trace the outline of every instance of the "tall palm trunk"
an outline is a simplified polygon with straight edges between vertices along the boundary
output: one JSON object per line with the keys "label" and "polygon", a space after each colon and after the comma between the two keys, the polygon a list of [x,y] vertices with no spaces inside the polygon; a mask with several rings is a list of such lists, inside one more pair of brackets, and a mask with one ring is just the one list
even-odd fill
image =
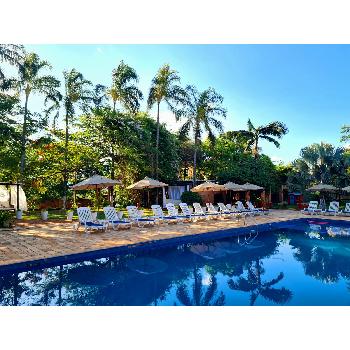
{"label": "tall palm trunk", "polygon": [[116,100],[113,100],[113,112],[116,112]]}
{"label": "tall palm trunk", "polygon": [[197,185],[196,184],[196,175],[197,159],[197,138],[195,138],[194,149],[193,167],[193,186]]}
{"label": "tall palm trunk", "polygon": [[258,136],[255,140],[254,145],[254,156],[256,160],[258,157]]}
{"label": "tall palm trunk", "polygon": [[21,180],[23,181],[26,159],[26,145],[27,125],[27,121],[28,107],[29,91],[28,92],[26,88],[26,91],[24,116],[22,134],[21,145],[21,153],[20,168]]}
{"label": "tall palm trunk", "polygon": [[65,127],[65,143],[64,162],[64,175],[63,202],[63,209],[66,209],[67,195],[67,191],[68,173],[67,169],[68,157],[68,149],[69,129],[69,120],[68,113],[66,110]]}
{"label": "tall palm trunk", "polygon": [[157,105],[157,123],[156,140],[156,160],[155,171],[155,175],[156,179],[158,179],[158,175],[159,157],[159,147],[160,129],[159,114],[160,102],[158,102]]}

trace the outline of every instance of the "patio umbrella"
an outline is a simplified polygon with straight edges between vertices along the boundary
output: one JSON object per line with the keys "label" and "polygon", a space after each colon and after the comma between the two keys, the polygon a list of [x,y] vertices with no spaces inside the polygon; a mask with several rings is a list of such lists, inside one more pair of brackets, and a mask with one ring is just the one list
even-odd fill
{"label": "patio umbrella", "polygon": [[243,185],[242,184],[242,188],[246,191],[265,190],[264,189],[264,188],[260,186],[254,184],[246,183]]}
{"label": "patio umbrella", "polygon": [[78,183],[70,187],[75,191],[78,190],[82,190],[95,189],[96,193],[96,198],[98,198],[98,189],[109,187],[117,185],[121,185],[121,181],[120,180],[116,180],[110,179],[100,175],[93,175],[93,176]]}
{"label": "patio umbrella", "polygon": [[221,191],[225,191],[227,190],[225,186],[224,185],[220,185],[212,182],[205,182],[191,189],[192,192],[204,192]]}
{"label": "patio umbrella", "polygon": [[[140,190],[147,189],[159,188],[163,188],[163,207],[165,204],[165,196],[164,187],[168,186],[168,184],[162,182],[148,177],[145,177],[145,178],[127,187],[127,189],[136,189]],[[148,192],[148,205],[149,203],[149,196],[150,194],[148,190]]]}
{"label": "patio umbrella", "polygon": [[232,182],[228,182],[225,184],[224,185],[227,190],[237,191],[238,193],[238,191],[242,192],[246,190],[243,187],[243,185],[240,185]]}
{"label": "patio umbrella", "polygon": [[327,184],[320,183],[320,184],[315,185],[307,189],[307,191],[314,192],[336,192],[338,190],[335,186]]}
{"label": "patio umbrella", "polygon": [[154,179],[147,177],[144,178],[144,179],[137,182],[127,187],[127,189],[147,189],[158,188],[168,186],[168,184],[164,183]]}
{"label": "patio umbrella", "polygon": [[245,183],[242,187],[246,192],[245,197],[246,201],[250,201],[250,191],[255,191],[264,190],[264,188],[260,186],[253,184],[249,183]]}
{"label": "patio umbrella", "polygon": [[307,191],[314,192],[319,192],[323,194],[323,199],[321,204],[321,198],[320,201],[321,206],[324,210],[325,206],[325,198],[324,193],[327,192],[335,192],[338,190],[335,186],[327,184],[320,183],[320,184],[315,185],[307,189]]}
{"label": "patio umbrella", "polygon": [[103,176],[97,175],[95,175],[91,177],[76,184],[70,187],[74,190],[78,190],[97,189],[104,188],[116,185],[121,185],[121,181],[117,180],[110,179]]}
{"label": "patio umbrella", "polygon": [[348,186],[341,189],[344,191],[349,192],[350,192],[350,186]]}

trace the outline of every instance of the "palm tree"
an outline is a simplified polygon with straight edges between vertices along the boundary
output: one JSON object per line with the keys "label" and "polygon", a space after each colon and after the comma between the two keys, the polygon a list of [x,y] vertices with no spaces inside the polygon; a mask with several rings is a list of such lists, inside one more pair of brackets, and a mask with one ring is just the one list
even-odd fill
{"label": "palm tree", "polygon": [[138,83],[139,78],[136,72],[133,68],[121,61],[117,68],[112,70],[112,84],[111,88],[107,91],[107,95],[112,99],[113,105],[113,111],[116,112],[116,103],[118,102],[128,111],[134,114],[136,114],[139,109],[140,105],[140,101],[143,97],[142,93],[134,83]]}
{"label": "palm tree", "polygon": [[179,110],[175,107],[185,101],[185,91],[177,84],[181,81],[177,71],[171,69],[169,65],[165,63],[158,71],[156,75],[153,79],[149,93],[147,104],[150,110],[156,103],[157,107],[157,119],[156,142],[156,151],[155,174],[157,179],[158,177],[159,141],[160,123],[159,119],[160,115],[160,105],[163,100],[170,110],[177,116],[179,114]]}
{"label": "palm tree", "polygon": [[74,69],[63,72],[65,85],[65,93],[63,98],[65,113],[65,139],[64,168],[63,207],[66,208],[67,185],[68,179],[68,174],[67,170],[68,162],[68,152],[69,132],[69,128],[70,124],[74,121],[75,111],[75,105],[79,102],[84,105],[91,100],[91,91],[87,87],[91,85],[91,82],[85,79],[82,74]]}
{"label": "palm tree", "polygon": [[54,77],[50,75],[42,75],[42,72],[47,69],[51,69],[51,65],[45,60],[40,60],[39,56],[35,53],[30,53],[25,55],[23,60],[18,67],[18,72],[19,76],[18,79],[11,79],[10,86],[17,90],[19,94],[24,93],[25,97],[24,112],[21,143],[21,154],[20,169],[21,177],[23,177],[25,168],[27,132],[28,120],[29,115],[28,106],[29,96],[36,93],[43,94],[46,98],[56,93],[56,89],[60,86],[60,82]]}
{"label": "palm tree", "polygon": [[176,295],[179,301],[185,306],[223,306],[225,303],[225,297],[222,291],[217,297],[217,281],[215,276],[210,276],[208,287],[205,293],[203,294],[202,276],[195,266],[193,273],[193,277],[192,298],[188,291],[185,284],[181,284],[176,291]]}
{"label": "palm tree", "polygon": [[255,264],[251,263],[249,264],[247,278],[239,277],[237,281],[230,279],[228,282],[228,284],[231,289],[251,293],[250,298],[250,305],[252,306],[260,295],[265,299],[269,300],[277,304],[284,304],[290,300],[292,296],[292,292],[284,287],[278,289],[272,287],[284,278],[284,274],[282,272],[275,278],[269,281],[263,282],[261,276],[265,272],[261,263],[258,259]]}
{"label": "palm tree", "polygon": [[254,156],[256,159],[259,155],[259,140],[264,139],[274,144],[278,149],[280,145],[276,138],[280,139],[283,135],[287,134],[288,130],[287,126],[284,123],[276,121],[268,124],[257,127],[254,126],[249,118],[247,125],[249,130],[241,130],[233,132],[234,136],[239,137],[243,137],[246,141],[246,148],[251,149]]}
{"label": "palm tree", "polygon": [[186,86],[186,101],[183,108],[180,112],[179,118],[185,117],[187,119],[180,129],[179,133],[181,137],[187,136],[192,129],[194,140],[193,173],[193,183],[196,184],[196,168],[198,147],[201,141],[201,138],[204,131],[208,133],[208,137],[210,141],[214,142],[215,138],[214,132],[212,126],[220,132],[223,132],[223,127],[222,122],[216,119],[216,117],[226,117],[226,110],[222,105],[223,97],[212,88],[210,88],[200,93],[197,90],[194,86]]}
{"label": "palm tree", "polygon": [[[24,49],[23,45],[5,44],[0,44],[0,62],[6,62],[10,64],[18,67],[21,63],[23,59],[24,55]],[[0,66],[0,80],[2,81],[5,77],[4,73]]]}

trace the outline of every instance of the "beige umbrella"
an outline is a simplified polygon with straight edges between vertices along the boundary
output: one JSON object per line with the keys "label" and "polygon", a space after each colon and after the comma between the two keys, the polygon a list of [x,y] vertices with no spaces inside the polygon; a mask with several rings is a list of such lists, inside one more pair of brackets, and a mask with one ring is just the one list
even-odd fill
{"label": "beige umbrella", "polygon": [[[93,175],[93,176],[78,183],[70,187],[75,191],[76,190],[83,190],[94,189],[96,192],[96,197],[98,200],[98,189],[109,187],[122,184],[120,180],[116,180],[110,179],[100,175]],[[112,203],[113,201],[113,194],[112,194],[110,199]]]}
{"label": "beige umbrella", "polygon": [[245,184],[241,186],[245,191],[251,191],[260,190],[264,190],[264,188],[260,186],[248,183],[245,183]]}
{"label": "beige umbrella", "polygon": [[320,200],[320,204],[324,210],[325,206],[325,199],[324,192],[335,192],[338,190],[335,186],[327,184],[320,183],[320,184],[315,185],[307,189],[307,191],[314,192],[318,192],[322,193],[323,199],[322,205],[321,202],[321,198]]}
{"label": "beige umbrella", "polygon": [[[148,189],[159,188],[163,188],[163,207],[165,204],[165,194],[164,187],[168,186],[168,184],[159,181],[148,177],[145,177],[145,178],[127,187],[127,189],[135,189],[139,190]],[[148,190],[148,205],[150,201],[150,193]],[[158,201],[158,197],[157,195],[157,199]]]}
{"label": "beige umbrella", "polygon": [[164,187],[168,186],[168,184],[164,183],[154,179],[147,177],[144,178],[144,179],[137,182],[127,187],[127,189],[148,189]]}
{"label": "beige umbrella", "polygon": [[320,183],[320,184],[315,185],[307,189],[307,191],[314,192],[334,192],[338,190],[335,186],[327,184]]}
{"label": "beige umbrella", "polygon": [[74,190],[78,190],[97,189],[104,188],[116,185],[121,185],[121,181],[117,180],[110,179],[103,176],[97,175],[95,175],[91,177],[76,184],[70,187]]}
{"label": "beige umbrella", "polygon": [[210,182],[205,182],[191,189],[192,192],[202,192],[221,191],[225,191],[227,190],[224,185],[214,184],[216,183]]}
{"label": "beige umbrella", "polygon": [[236,192],[241,191],[245,191],[245,188],[244,190],[243,185],[240,185],[232,182],[228,182],[225,184],[224,185],[227,190],[238,191]]}

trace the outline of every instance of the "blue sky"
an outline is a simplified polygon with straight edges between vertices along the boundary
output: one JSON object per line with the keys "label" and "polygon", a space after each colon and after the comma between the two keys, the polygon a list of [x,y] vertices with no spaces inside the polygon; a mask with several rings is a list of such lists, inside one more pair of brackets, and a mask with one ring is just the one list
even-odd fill
{"label": "blue sky", "polygon": [[[179,72],[183,85],[192,84],[201,90],[211,86],[224,96],[224,104],[229,113],[224,123],[225,131],[245,128],[249,116],[256,126],[276,120],[286,123],[290,131],[281,141],[280,149],[261,141],[262,151],[276,160],[290,161],[298,157],[301,148],[312,143],[324,141],[340,145],[340,127],[350,122],[350,45],[344,45],[26,45],[27,51],[34,51],[53,65],[53,73],[60,78],[64,69],[76,68],[95,84],[100,83],[106,85],[111,83],[111,71],[122,59],[137,70],[140,77],[140,87],[147,96],[151,80],[160,66],[166,62]],[[164,106],[161,112],[161,120],[173,129],[177,128],[173,117]],[[36,109],[40,108],[41,103],[39,98],[34,98],[30,108]]]}

